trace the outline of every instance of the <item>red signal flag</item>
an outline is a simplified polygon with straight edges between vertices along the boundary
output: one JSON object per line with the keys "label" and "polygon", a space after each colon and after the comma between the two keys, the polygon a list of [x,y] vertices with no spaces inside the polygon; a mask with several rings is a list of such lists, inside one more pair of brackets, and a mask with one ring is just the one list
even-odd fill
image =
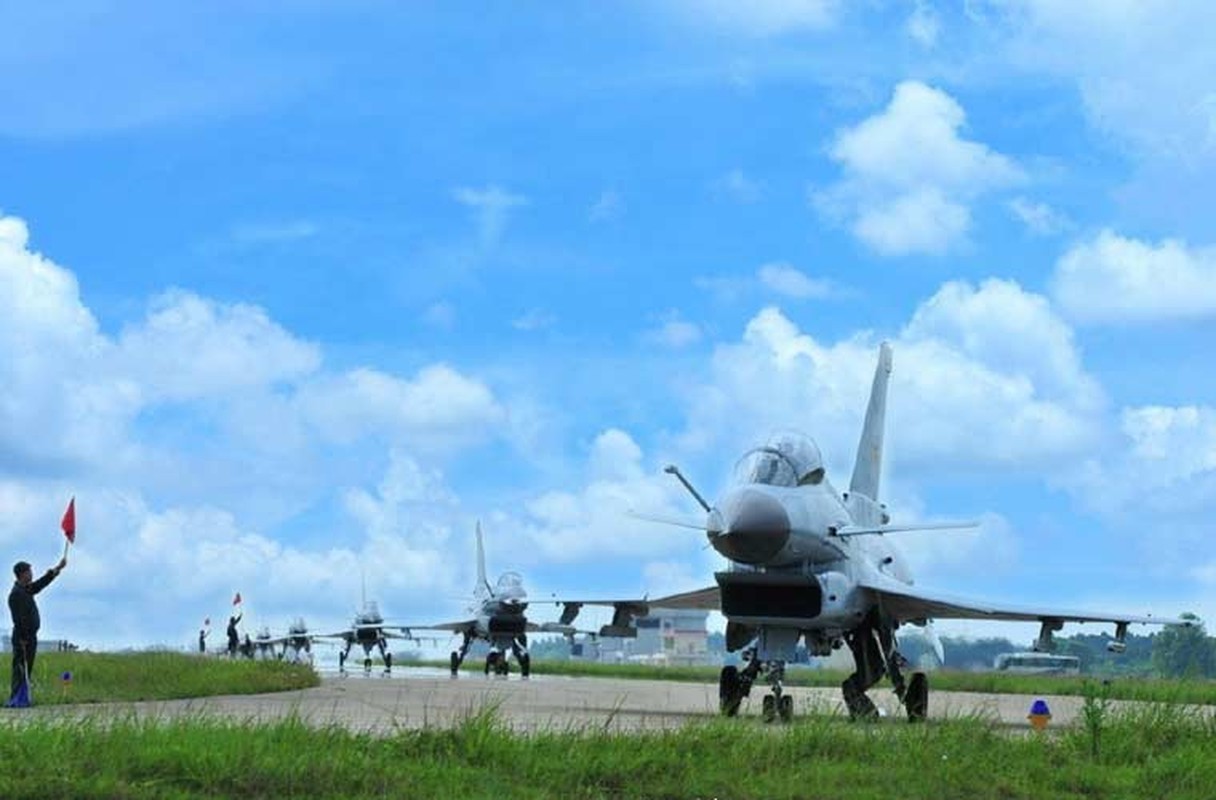
{"label": "red signal flag", "polygon": [[61,527],[66,538],[69,542],[74,544],[76,529],[75,514],[74,497],[72,497],[66,509],[61,522]]}

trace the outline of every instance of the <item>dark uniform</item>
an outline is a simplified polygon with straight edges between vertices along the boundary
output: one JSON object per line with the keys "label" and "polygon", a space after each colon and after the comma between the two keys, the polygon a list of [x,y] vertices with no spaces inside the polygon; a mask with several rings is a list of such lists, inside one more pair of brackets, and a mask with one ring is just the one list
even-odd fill
{"label": "dark uniform", "polygon": [[228,652],[231,657],[236,657],[240,646],[240,641],[237,629],[237,625],[241,620],[243,614],[238,614],[230,618],[226,631],[227,639]]}
{"label": "dark uniform", "polygon": [[12,618],[12,645],[13,649],[11,687],[14,695],[30,673],[32,675],[37,648],[37,636],[40,626],[40,616],[34,596],[52,582],[59,573],[54,569],[50,569],[40,578],[24,586],[15,581],[9,596],[8,602]]}

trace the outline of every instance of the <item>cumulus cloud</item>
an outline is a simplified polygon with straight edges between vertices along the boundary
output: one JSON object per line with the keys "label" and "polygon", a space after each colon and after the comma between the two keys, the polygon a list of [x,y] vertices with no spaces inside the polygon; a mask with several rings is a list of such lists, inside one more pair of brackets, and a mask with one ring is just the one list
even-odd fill
{"label": "cumulus cloud", "polygon": [[319,379],[301,388],[296,401],[303,417],[330,441],[348,443],[367,436],[376,435],[430,450],[467,443],[485,436],[490,427],[503,421],[505,412],[485,385],[442,363],[422,368],[412,379],[402,379],[372,368],[359,368],[340,375]]}
{"label": "cumulus cloud", "polygon": [[947,94],[917,81],[899,83],[886,110],[838,133],[829,153],[845,173],[839,182],[825,190],[812,192],[812,201],[826,216],[843,221],[867,246],[885,255],[944,252],[964,238],[970,226],[970,203],[983,194],[1024,181],[1023,171],[1011,160],[980,143],[960,138],[967,118],[961,106]]}
{"label": "cumulus cloud", "polygon": [[1091,124],[1141,152],[1192,162],[1196,156],[1210,155],[1216,147],[1216,51],[1210,45],[1210,32],[1216,24],[1216,6],[1202,2],[1147,3],[1100,0],[1057,2],[1053,0],[1003,0],[991,4],[1000,12],[988,19],[1002,24],[1011,36],[1011,53],[1015,63],[1035,72],[1047,71],[1075,81]]}
{"label": "cumulus cloud", "polygon": [[1179,240],[1167,239],[1155,244],[1121,236],[1105,229],[1093,239],[1076,244],[1060,258],[1051,282],[1053,297],[1068,314],[1079,321],[1095,323],[1148,322],[1160,320],[1204,317],[1216,314],[1216,248],[1192,248]]}
{"label": "cumulus cloud", "polygon": [[[1009,282],[990,280],[978,287],[963,283],[949,283],[921,306],[893,343],[896,367],[892,379],[889,430],[892,454],[904,465],[943,470],[961,464],[992,469],[1050,468],[1064,458],[1075,458],[1099,437],[1105,398],[1094,380],[1084,372],[1069,327],[1055,316],[1048,301]],[[694,451],[737,450],[766,437],[773,430],[794,425],[816,435],[838,474],[850,465],[874,365],[877,342],[866,335],[833,343],[819,342],[775,308],[767,308],[750,320],[740,342],[716,347],[708,380],[690,393],[689,423],[681,438],[682,445]]]}

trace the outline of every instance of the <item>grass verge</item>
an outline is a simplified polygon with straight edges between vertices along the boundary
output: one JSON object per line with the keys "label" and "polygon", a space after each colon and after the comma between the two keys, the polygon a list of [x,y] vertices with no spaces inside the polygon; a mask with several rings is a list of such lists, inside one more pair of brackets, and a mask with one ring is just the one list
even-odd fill
{"label": "grass verge", "polygon": [[[79,652],[64,653],[38,653],[33,676],[33,694],[36,705],[117,701],[160,700],[232,694],[249,694],[293,690],[319,685],[319,678],[311,667],[283,662],[201,657],[169,652],[147,652],[112,654]],[[62,680],[64,673],[71,673],[71,682]]]}
{"label": "grass verge", "polygon": [[1216,783],[1216,728],[1211,715],[1171,706],[1155,705],[1102,718],[1101,745],[1095,749],[1091,731],[1082,726],[1048,735],[1015,735],[976,719],[957,719],[916,726],[895,723],[853,724],[835,716],[811,716],[787,726],[768,727],[751,720],[716,720],[671,731],[634,734],[559,731],[524,735],[510,732],[491,708],[472,714],[454,729],[404,730],[386,738],[337,728],[314,729],[295,719],[254,725],[202,720],[130,721],[31,721],[15,735],[0,736],[0,797],[358,797],[497,798],[1003,798],[1209,798]]}

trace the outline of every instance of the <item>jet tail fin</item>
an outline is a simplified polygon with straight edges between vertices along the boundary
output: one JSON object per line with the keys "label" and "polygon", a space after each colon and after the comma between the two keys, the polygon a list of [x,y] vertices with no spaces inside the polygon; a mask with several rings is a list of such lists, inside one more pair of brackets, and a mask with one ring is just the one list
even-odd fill
{"label": "jet tail fin", "polygon": [[485,561],[482,530],[479,519],[476,524],[476,546],[477,574],[478,588],[490,589],[490,585],[487,579]]}
{"label": "jet tail fin", "polygon": [[884,426],[888,380],[892,369],[892,352],[888,343],[884,342],[880,345],[878,362],[875,373],[850,485],[850,492],[860,494],[877,502],[879,489],[884,433]]}

